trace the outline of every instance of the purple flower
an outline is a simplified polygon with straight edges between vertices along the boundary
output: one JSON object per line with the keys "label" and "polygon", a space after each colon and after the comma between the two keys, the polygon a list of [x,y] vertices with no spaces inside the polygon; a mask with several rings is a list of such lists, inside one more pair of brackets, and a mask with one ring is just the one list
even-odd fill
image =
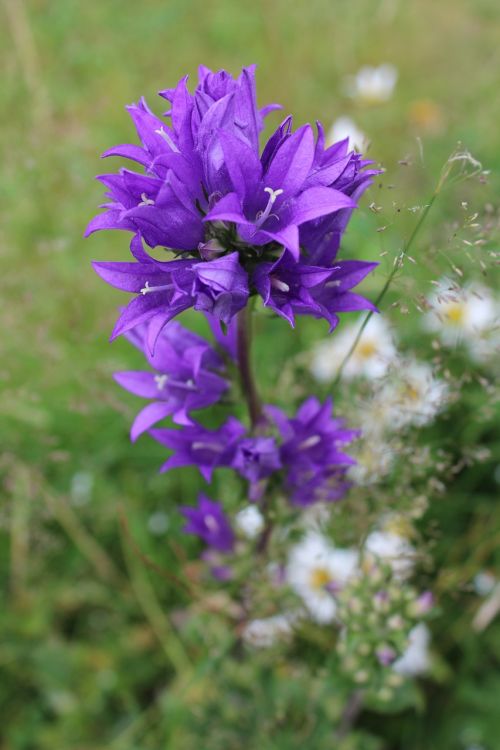
{"label": "purple flower", "polygon": [[375,310],[373,304],[364,298],[349,291],[354,286],[358,284],[377,264],[360,261],[340,261],[333,267],[328,268],[309,265],[302,261],[296,262],[286,251],[275,263],[261,263],[256,266],[253,276],[253,283],[267,306],[284,318],[294,327],[294,314],[309,314],[315,317],[323,317],[327,319],[332,330],[338,322],[337,312],[367,309]]}
{"label": "purple flower", "polygon": [[413,605],[413,610],[418,616],[422,616],[426,614],[431,610],[435,603],[434,596],[431,591],[424,591],[415,601]]}
{"label": "purple flower", "polygon": [[224,71],[213,73],[203,66],[199,72],[199,84],[193,96],[187,90],[187,78],[181,79],[175,88],[159,92],[173,105],[166,115],[170,117],[171,126],[153,114],[142,98],[138,104],[127,107],[143,145],[124,144],[108,150],[102,156],[120,156],[137,162],[146,169],[146,175],[122,169],[119,174],[106,174],[98,177],[108,189],[105,211],[90,222],[86,234],[103,229],[122,229],[139,232],[150,247],[161,246],[180,251],[195,251],[206,237],[202,219],[216,199],[227,190],[227,171],[221,158],[219,134],[222,130],[232,135],[241,145],[258,152],[258,135],[263,126],[263,118],[275,105],[259,110],[256,103],[255,86],[255,67],[244,68],[237,81]]}
{"label": "purple flower", "polygon": [[396,651],[392,647],[385,645],[376,650],[376,655],[379,662],[382,666],[388,666],[396,659],[397,655]]}
{"label": "purple flower", "polygon": [[210,314],[224,323],[229,324],[234,315],[246,305],[249,294],[247,274],[240,265],[237,251],[223,257],[207,262],[197,263],[192,266],[195,277],[192,289],[192,294],[195,299],[194,308]]}
{"label": "purple flower", "polygon": [[[149,319],[153,341],[163,324],[188,307],[212,313],[226,325],[253,292],[248,283],[249,274],[268,304],[292,323],[296,312],[328,318],[333,329],[338,311],[370,308],[369,303],[349,291],[374,265],[361,263],[348,284],[342,268],[332,267],[343,231],[357,200],[378,170],[365,169],[370,163],[348,149],[347,140],[325,149],[323,130],[319,124],[316,142],[310,124],[293,131],[290,116],[277,128],[259,156],[259,138],[264,116],[274,105],[259,111],[256,104],[254,67],[250,67],[235,80],[223,70],[216,73],[200,67],[198,88],[190,95],[184,77],[175,88],[160,92],[171,104],[169,125],[151,112],[143,100],[128,108],[142,145],[125,144],[107,151],[104,156],[121,156],[136,161],[146,170],[144,174],[126,169],[99,177],[107,189],[105,211],[90,222],[86,234],[103,229],[124,229],[140,236],[130,247],[139,264],[95,264],[96,271],[111,284],[139,294],[118,321],[113,336]],[[160,246],[183,256],[183,260],[156,261],[137,246],[141,239],[151,247]]]}
{"label": "purple flower", "polygon": [[[349,144],[348,138],[336,143],[325,149],[325,139],[322,124],[317,122],[318,133],[313,164],[308,177],[307,186],[323,185],[334,188],[349,196],[355,204],[372,182],[372,178],[384,170],[366,168],[374,162],[363,159],[361,155],[353,151],[348,152]],[[340,241],[352,213],[352,208],[347,207],[337,212],[303,224],[300,229],[300,241],[312,263],[329,267],[334,262],[340,245]]]}
{"label": "purple flower", "polygon": [[184,515],[188,522],[183,528],[183,532],[197,535],[211,547],[221,552],[228,553],[232,551],[234,544],[234,534],[228,520],[223,512],[221,504],[211,500],[203,494],[200,494],[198,498],[198,508],[184,506],[180,508],[181,513]]}
{"label": "purple flower", "polygon": [[232,133],[222,131],[219,137],[221,153],[228,175],[224,182],[225,192],[204,218],[204,222],[230,222],[236,225],[239,240],[254,248],[276,243],[288,249],[297,261],[300,255],[299,226],[305,223],[347,208],[355,208],[355,203],[351,198],[335,188],[320,185],[307,187],[307,179],[314,160],[314,139],[311,126],[305,125],[293,133],[281,126],[271,138],[260,160],[257,152],[239,141]]}
{"label": "purple flower", "polygon": [[180,425],[191,425],[192,421],[189,415],[191,411],[207,407],[217,402],[229,386],[228,382],[209,368],[222,368],[222,362],[216,353],[204,339],[190,332],[174,320],[164,328],[157,342],[154,355],[150,354],[145,342],[147,329],[143,325],[130,332],[127,337],[143,352],[154,371],[129,371],[115,373],[114,378],[125,389],[144,398],[154,399],[153,402],[140,411],[131,426],[131,438],[133,442],[141,434],[162,419],[171,415],[174,422]]}
{"label": "purple flower", "polygon": [[231,417],[220,427],[214,430],[208,429],[197,423],[178,429],[153,429],[149,432],[156,440],[175,452],[163,465],[159,471],[165,472],[173,468],[191,465],[195,465],[207,483],[211,481],[213,470],[218,467],[232,465],[238,441],[245,432],[245,428],[235,417]]}
{"label": "purple flower", "polygon": [[190,307],[207,312],[227,324],[236,313],[245,306],[248,296],[247,276],[239,264],[237,252],[209,262],[194,262],[190,259],[166,262],[155,260],[144,251],[140,237],[136,234],[131,243],[131,250],[137,262],[94,262],[94,269],[110,285],[137,295],[127,306],[120,315],[111,336],[111,340],[145,322],[149,322],[147,344],[152,353],[155,343],[164,326],[177,315]]}
{"label": "purple flower", "polygon": [[345,480],[345,473],[348,466],[356,462],[341,450],[342,446],[359,436],[359,431],[343,429],[344,420],[331,418],[332,401],[328,398],[323,405],[314,397],[310,397],[300,407],[295,418],[289,419],[278,407],[268,406],[266,411],[276,424],[283,440],[280,453],[280,457],[286,472],[286,485],[291,495],[291,501],[298,505],[308,505],[318,501],[335,501],[341,499],[349,485]]}
{"label": "purple flower", "polygon": [[281,469],[281,463],[279,455],[279,450],[273,437],[250,437],[239,441],[232,466],[244,477],[247,478],[250,482],[254,483],[268,476],[275,471]]}

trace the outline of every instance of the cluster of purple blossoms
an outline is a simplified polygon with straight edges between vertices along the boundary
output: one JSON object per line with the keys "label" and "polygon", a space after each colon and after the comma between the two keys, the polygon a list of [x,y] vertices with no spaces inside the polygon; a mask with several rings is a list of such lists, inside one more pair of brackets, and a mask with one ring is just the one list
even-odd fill
{"label": "cluster of purple blossoms", "polygon": [[[164,324],[189,307],[210,313],[226,324],[247,304],[250,295],[259,294],[266,305],[293,324],[295,313],[327,318],[332,329],[337,325],[339,312],[373,308],[370,302],[351,291],[376,264],[336,258],[341,236],[356,202],[377,170],[367,169],[370,163],[348,149],[348,139],[326,148],[323,129],[318,122],[316,141],[310,124],[293,131],[291,116],[284,120],[259,154],[259,137],[264,117],[275,105],[259,110],[256,104],[254,68],[244,68],[237,81],[224,71],[214,73],[202,67],[196,91],[190,95],[185,78],[174,88],[159,93],[170,102],[170,125],[152,113],[143,100],[128,108],[142,145],[124,144],[108,150],[104,155],[125,157],[141,164],[145,174],[125,169],[98,177],[108,189],[105,210],[89,223],[87,234],[104,229],[121,229],[133,232],[131,251],[134,261],[126,263],[94,263],[95,270],[111,285],[136,295],[118,318],[113,338],[144,322],[149,324],[148,338],[151,349]],[[169,250],[170,260],[156,260],[144,246]]]}
{"label": "cluster of purple blossoms", "polygon": [[[278,105],[257,108],[253,67],[244,68],[238,78],[202,67],[194,94],[188,91],[186,78],[159,94],[170,103],[169,122],[153,114],[144,101],[127,107],[142,145],[123,144],[106,151],[103,157],[118,156],[139,163],[144,172],[125,169],[98,177],[107,188],[105,210],[91,221],[85,234],[105,229],[122,229],[132,233],[129,262],[96,262],[93,267],[107,283],[134,295],[119,317],[111,338],[124,334],[143,352],[151,370],[115,373],[116,382],[133,393],[151,401],[137,416],[130,431],[133,440],[146,431],[173,452],[161,470],[194,464],[208,482],[217,467],[230,467],[248,482],[248,497],[258,503],[275,476],[293,504],[304,506],[319,500],[337,501],[346,490],[345,471],[352,461],[340,448],[356,435],[331,416],[331,401],[322,405],[314,398],[307,399],[292,420],[275,407],[267,407],[250,430],[232,415],[218,429],[206,429],[191,414],[218,402],[229,387],[222,356],[236,359],[235,316],[247,306],[250,296],[259,296],[265,305],[293,325],[297,313],[326,319],[333,331],[340,312],[373,309],[373,304],[351,290],[377,265],[371,262],[337,259],[341,238],[356,202],[378,170],[348,147],[348,139],[326,148],[323,128],[318,122],[316,138],[309,124],[293,130],[291,117],[285,118],[260,152],[259,139],[265,116]],[[184,509],[188,532],[195,533],[220,552],[232,549],[234,537],[219,505],[201,495],[198,509]],[[211,325],[219,351],[171,319],[191,307],[204,313]],[[153,427],[168,416],[178,427]],[[151,251],[162,247],[164,258]]]}

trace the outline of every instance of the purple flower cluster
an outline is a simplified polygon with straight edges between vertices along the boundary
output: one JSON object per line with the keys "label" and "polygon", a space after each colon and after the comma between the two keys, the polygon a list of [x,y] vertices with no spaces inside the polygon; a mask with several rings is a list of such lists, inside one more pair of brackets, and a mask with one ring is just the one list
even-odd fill
{"label": "purple flower cluster", "polygon": [[[249,383],[247,333],[236,329],[235,317],[254,295],[293,326],[297,313],[327,319],[331,330],[337,325],[339,312],[375,308],[352,290],[377,264],[337,258],[340,241],[357,200],[376,173],[360,155],[348,150],[348,140],[325,147],[324,130],[318,122],[316,139],[309,124],[293,130],[291,117],[286,118],[259,152],[259,138],[265,115],[277,105],[257,108],[253,67],[245,68],[238,78],[202,67],[194,95],[188,91],[185,77],[176,87],[159,93],[170,102],[170,124],[154,115],[143,100],[128,108],[142,145],[122,144],[103,154],[131,159],[143,167],[144,173],[127,170],[99,176],[108,191],[104,211],[89,223],[87,234],[104,229],[122,229],[132,232],[130,261],[94,263],[95,270],[108,284],[135,295],[117,319],[112,338],[123,333],[143,354],[150,369],[115,373],[116,382],[132,393],[149,401],[132,423],[131,440],[146,432],[171,452],[160,471],[194,465],[208,483],[217,467],[232,468],[246,483],[246,496],[259,503],[270,487],[297,506],[341,499],[347,487],[346,471],[354,461],[342,450],[357,434],[332,417],[332,402],[308,398],[292,418],[276,407],[257,408],[250,395],[251,430],[233,415],[217,428],[206,428],[192,414],[217,403],[229,388],[227,361],[238,361],[242,383]],[[200,494],[197,507],[180,508],[187,521],[184,531],[197,535],[217,553],[233,552],[235,536],[220,504]],[[211,326],[216,348],[172,319],[190,307],[203,313]],[[150,251],[158,247],[165,249],[163,260]],[[176,426],[155,426],[168,417]]]}
{"label": "purple flower cluster", "polygon": [[336,501],[342,497],[348,485],[345,481],[346,469],[356,462],[340,449],[360,434],[355,430],[344,429],[343,419],[332,419],[332,401],[328,398],[323,405],[313,396],[302,404],[294,418],[290,419],[277,407],[267,406],[266,411],[268,418],[259,428],[259,435],[251,435],[240,421],[231,416],[218,429],[208,429],[198,423],[180,429],[170,428],[152,429],[150,433],[156,440],[173,452],[160,471],[188,465],[196,466],[205,480],[211,482],[214,469],[222,467],[231,468],[249,482],[248,497],[257,502],[261,497],[267,480],[273,475],[280,479],[284,492],[292,504],[306,506],[319,501]]}
{"label": "purple flower cluster", "polygon": [[[231,467],[249,481],[249,499],[259,500],[263,490],[262,485],[271,475],[275,475],[292,504],[306,507],[317,501],[336,501],[342,498],[348,486],[345,477],[346,469],[356,461],[341,451],[342,446],[358,436],[358,431],[343,429],[343,420],[331,418],[332,404],[329,398],[323,405],[312,396],[302,404],[294,418],[290,419],[277,407],[266,407],[269,417],[268,428],[277,427],[280,435],[278,441],[272,436],[248,437],[241,423],[231,417],[219,430],[209,431],[199,425],[181,431],[171,430],[155,430],[151,433],[160,442],[176,452],[163,466],[164,470],[187,464],[196,465],[206,480],[210,481],[213,469],[219,466]],[[234,533],[220,503],[209,500],[205,495],[200,495],[197,508],[183,507],[181,511],[189,521],[183,531],[197,535],[213,548],[221,552],[232,552],[234,545]]]}
{"label": "purple flower cluster", "polygon": [[[265,115],[277,105],[259,109],[256,104],[254,67],[244,68],[236,80],[224,71],[214,73],[203,66],[194,95],[188,91],[185,77],[176,87],[159,93],[170,102],[169,122],[154,115],[143,100],[127,108],[143,145],[123,144],[109,150],[103,155],[127,158],[143,166],[144,174],[127,169],[98,177],[108,190],[105,210],[90,222],[86,234],[105,229],[122,229],[133,232],[131,263],[95,262],[95,271],[111,285],[136,295],[121,314],[113,332],[113,338],[147,321],[147,341],[151,351],[158,335],[167,322],[189,307],[208,313],[226,325],[247,303],[249,296],[259,294],[266,305],[293,324],[295,313],[327,318],[332,329],[337,325],[339,312],[373,308],[371,303],[351,291],[376,264],[370,262],[336,260],[340,240],[356,201],[378,171],[366,168],[371,164],[349,148],[347,139],[326,149],[323,128],[318,122],[316,139],[310,124],[293,131],[291,116],[285,119],[259,153],[259,137]],[[168,260],[158,260],[146,248],[162,247],[169,252]]]}

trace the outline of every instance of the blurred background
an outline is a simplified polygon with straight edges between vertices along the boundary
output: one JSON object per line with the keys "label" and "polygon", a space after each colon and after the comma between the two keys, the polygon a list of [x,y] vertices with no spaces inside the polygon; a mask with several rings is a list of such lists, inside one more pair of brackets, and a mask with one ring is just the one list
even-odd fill
{"label": "blurred background", "polygon": [[[4,604],[0,612],[0,750],[130,750],[140,748],[238,748],[237,740],[204,738],[204,718],[200,718],[199,743],[184,736],[184,727],[197,717],[220,661],[191,634],[199,674],[187,687],[168,693],[180,666],[172,653],[173,623],[185,595],[142,560],[143,555],[166,570],[185,570],[176,505],[190,501],[202,482],[190,469],[165,478],[156,473],[165,456],[162,447],[145,438],[131,447],[127,430],[139,403],[113,383],[112,371],[140,366],[138,356],[125,341],[106,343],[123,296],[104,285],[91,271],[90,260],[126,260],[128,239],[120,233],[101,233],[84,242],[81,236],[103,195],[94,175],[110,169],[98,157],[109,146],[136,139],[124,106],[144,96],[158,114],[165,108],[155,94],[188,73],[194,82],[199,63],[236,74],[241,67],[256,62],[259,103],[279,101],[299,124],[320,118],[327,128],[356,128],[370,157],[384,165],[383,188],[372,187],[355,216],[345,244],[355,256],[376,260],[382,251],[395,251],[416,223],[409,207],[422,205],[433,191],[443,164],[460,141],[490,174],[445,192],[413,251],[415,259],[448,239],[465,203],[496,221],[500,180],[500,11],[496,0],[310,0],[306,1],[176,0],[2,0],[0,4],[1,108],[0,244],[1,280],[0,409],[2,500],[0,512],[0,563]],[[498,710],[500,646],[498,617],[478,635],[470,626],[479,604],[471,582],[480,571],[495,576],[500,529],[492,460],[461,474],[433,512],[442,532],[436,537],[434,581],[443,589],[435,635],[443,663],[436,680],[424,688],[420,704],[402,711],[396,719],[368,716],[367,726],[376,726],[383,748],[500,749]],[[304,321],[295,335],[281,324],[262,325],[258,351],[267,399],[286,361],[327,333],[323,325]],[[436,431],[434,439],[495,448],[494,413],[475,419],[487,391],[478,386]],[[389,80],[360,91],[353,77],[363,66],[389,65]],[[395,310],[401,338],[415,340],[416,323]],[[363,288],[374,299],[385,279],[383,264]],[[222,725],[234,720],[221,686],[217,704]],[[431,275],[416,265],[415,275],[426,295]],[[293,744],[273,744],[268,737],[246,747],[292,748]],[[262,721],[269,702],[261,697],[255,721]],[[465,263],[472,276],[485,275],[476,263]],[[372,201],[384,205],[380,216],[367,208]],[[274,129],[282,116],[274,112],[266,127]],[[266,672],[263,686],[280,677]],[[487,247],[498,248],[498,233]]]}

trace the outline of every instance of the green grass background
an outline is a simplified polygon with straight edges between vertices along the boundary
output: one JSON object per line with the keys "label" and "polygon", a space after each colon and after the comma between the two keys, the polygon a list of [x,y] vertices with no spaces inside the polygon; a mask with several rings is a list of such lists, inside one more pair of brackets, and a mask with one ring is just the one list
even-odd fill
{"label": "green grass background", "polygon": [[[90,269],[90,259],[119,260],[127,256],[127,238],[121,233],[102,233],[85,242],[81,235],[103,194],[93,175],[116,166],[99,162],[98,155],[111,145],[134,138],[124,107],[144,94],[158,113],[163,109],[155,91],[173,84],[188,71],[194,79],[198,63],[235,72],[243,65],[257,62],[259,102],[279,101],[300,123],[318,118],[328,124],[341,114],[351,114],[371,138],[370,154],[387,168],[386,182],[395,183],[398,199],[408,205],[423,203],[448,155],[459,140],[493,173],[476,201],[493,201],[500,185],[500,14],[496,0],[307,0],[255,0],[251,3],[238,0],[2,0],[0,7],[1,112],[0,235],[1,288],[0,413],[2,492],[0,565],[5,602],[0,613],[0,750],[130,750],[138,748],[234,748],[246,746],[216,732],[235,721],[224,690],[215,686],[222,651],[211,647],[225,637],[213,623],[186,635],[197,673],[183,686],[183,650],[173,642],[172,609],[187,600],[177,587],[146,569],[119,526],[121,512],[141,549],[165,569],[179,569],[179,553],[172,544],[180,524],[172,508],[191,499],[201,483],[190,469],[165,478],[155,474],[164,452],[145,438],[131,448],[126,432],[138,401],[119,390],[110,377],[113,370],[139,366],[137,354],[124,342],[106,343],[122,295],[104,286]],[[440,722],[432,711],[433,700],[422,715],[408,714],[396,730],[381,726],[389,748],[466,748],[479,738],[489,748],[500,748],[500,730],[494,708],[500,682],[493,663],[500,653],[498,630],[487,632],[480,646],[475,639],[460,663],[457,681],[440,689]],[[382,107],[357,107],[343,95],[343,79],[363,64],[394,63],[400,72],[395,97]],[[259,352],[261,377],[269,389],[287,357],[326,330],[304,325],[296,335],[273,322],[262,334]],[[381,246],[366,199],[346,243],[356,256],[375,257]],[[214,690],[214,728],[205,736],[201,718],[197,744],[182,734],[210,691]],[[442,125],[438,132],[424,131],[411,118],[417,101],[429,100],[439,109]],[[430,221],[431,228],[454,218],[460,195],[445,196]],[[268,705],[259,690],[250,695],[246,720],[255,729]],[[148,531],[148,520],[157,510],[169,514],[169,535],[155,536]],[[272,697],[289,689],[283,676],[261,675]],[[424,163],[409,169],[397,163],[417,151],[416,136],[422,137]],[[94,482],[84,504],[75,488],[75,474],[82,472]],[[264,731],[258,748],[293,748],[293,738],[274,745]],[[399,218],[397,237],[405,236],[414,218],[409,213]],[[491,522],[491,504],[479,505],[482,528]],[[376,276],[364,288],[375,295],[382,283]]]}

